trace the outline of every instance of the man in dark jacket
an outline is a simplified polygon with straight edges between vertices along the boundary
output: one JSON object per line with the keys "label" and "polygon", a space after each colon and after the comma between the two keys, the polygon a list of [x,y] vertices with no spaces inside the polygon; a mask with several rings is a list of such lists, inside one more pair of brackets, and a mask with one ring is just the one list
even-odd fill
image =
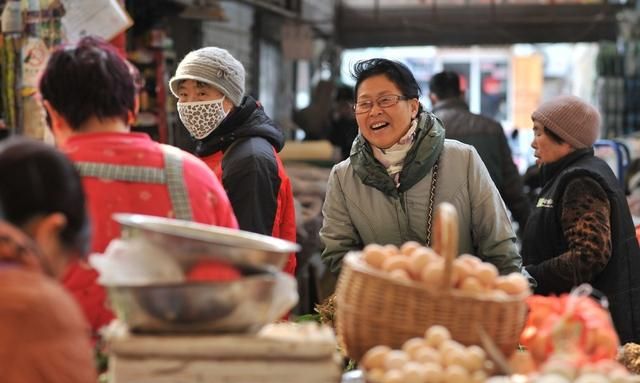
{"label": "man in dark jacket", "polygon": [[460,88],[459,74],[449,71],[444,71],[434,75],[429,82],[430,91],[429,96],[433,106],[433,113],[443,121],[446,137],[474,146],[487,168],[500,194],[506,205],[519,225],[519,232],[523,230],[529,215],[531,207],[527,198],[523,191],[523,185],[521,177],[512,159],[511,151],[501,126],[498,122],[486,117],[471,113],[464,99],[464,95]]}
{"label": "man in dark jacket", "polygon": [[[265,113],[261,105],[251,97],[244,95],[245,73],[243,65],[224,49],[208,47],[190,52],[179,64],[175,75],[169,82],[171,91],[178,99],[177,107],[180,118],[191,135],[198,141],[196,153],[219,177],[228,195],[238,222],[240,229],[296,242],[295,215],[291,185],[278,154],[284,145],[284,136]],[[284,270],[295,275],[296,260],[295,254],[291,254]]]}

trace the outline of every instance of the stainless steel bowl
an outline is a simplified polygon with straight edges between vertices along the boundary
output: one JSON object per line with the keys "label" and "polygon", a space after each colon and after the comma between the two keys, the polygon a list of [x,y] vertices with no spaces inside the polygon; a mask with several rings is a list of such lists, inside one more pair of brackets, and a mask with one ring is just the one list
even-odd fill
{"label": "stainless steel bowl", "polygon": [[177,258],[183,267],[191,265],[203,259],[211,259],[241,266],[274,266],[279,269],[283,268],[287,261],[290,253],[300,251],[300,246],[295,243],[260,234],[180,220],[152,216],[132,214],[114,214],[113,218],[121,224],[122,231],[121,238],[125,240],[130,239],[142,239],[159,248]]}
{"label": "stainless steel bowl", "polygon": [[107,286],[111,304],[117,317],[134,332],[171,332],[182,333],[205,332],[233,332],[237,333],[257,331],[264,325],[277,319],[291,307],[290,302],[285,305],[277,295],[282,293],[278,284],[278,273],[263,273],[250,276],[231,282],[197,282],[169,285],[131,286]]}

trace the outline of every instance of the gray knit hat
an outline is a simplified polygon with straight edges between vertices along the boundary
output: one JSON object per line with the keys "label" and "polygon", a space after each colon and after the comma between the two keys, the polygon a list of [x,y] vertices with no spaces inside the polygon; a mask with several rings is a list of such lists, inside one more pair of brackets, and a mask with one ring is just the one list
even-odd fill
{"label": "gray knit hat", "polygon": [[170,79],[169,84],[171,91],[178,98],[178,88],[180,81],[189,79],[207,83],[215,87],[227,97],[236,106],[240,105],[244,96],[245,82],[245,71],[243,65],[224,49],[213,47],[206,47],[188,53],[178,65],[175,76]]}
{"label": "gray knit hat", "polygon": [[577,149],[591,147],[599,137],[601,117],[599,113],[593,106],[574,96],[559,96],[540,105],[537,110],[532,113],[531,117],[533,121],[538,121],[573,147]]}

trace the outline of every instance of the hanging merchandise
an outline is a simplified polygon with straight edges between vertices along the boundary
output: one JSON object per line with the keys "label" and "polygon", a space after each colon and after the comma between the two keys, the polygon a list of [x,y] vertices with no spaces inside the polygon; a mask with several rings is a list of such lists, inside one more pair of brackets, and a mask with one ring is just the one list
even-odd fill
{"label": "hanging merchandise", "polygon": [[3,33],[0,48],[0,65],[2,69],[0,79],[2,86],[2,105],[0,129],[7,130],[11,133],[19,133],[21,127],[19,110],[20,106],[20,101],[16,94],[17,85],[19,84],[19,77],[18,75],[20,66],[19,53],[22,28],[22,18],[20,1],[10,1],[6,3],[1,16],[2,31]]}
{"label": "hanging merchandise", "polygon": [[112,39],[133,25],[133,21],[118,0],[62,0],[66,12],[62,19],[63,27],[69,42],[75,42],[83,37],[91,35],[100,37],[106,40]]}
{"label": "hanging merchandise", "polygon": [[25,11],[26,15],[20,53],[21,73],[21,81],[19,85],[22,110],[22,133],[27,136],[44,141],[53,140],[46,125],[46,113],[43,106],[37,96],[39,76],[46,65],[52,48],[61,42],[60,27],[60,18],[62,14],[62,10],[59,5],[52,4],[47,7],[36,1],[29,1]]}

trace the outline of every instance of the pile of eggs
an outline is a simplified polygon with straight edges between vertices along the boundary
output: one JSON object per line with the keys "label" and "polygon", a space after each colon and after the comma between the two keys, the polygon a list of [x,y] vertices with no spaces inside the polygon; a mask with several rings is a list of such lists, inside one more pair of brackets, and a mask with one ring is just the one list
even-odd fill
{"label": "pile of eggs", "polygon": [[[407,242],[399,248],[393,245],[384,246],[376,244],[367,245],[362,252],[362,259],[371,267],[388,273],[390,277],[397,279],[417,282],[428,288],[442,288],[445,275],[445,259],[430,248],[424,247],[416,242]],[[518,296],[526,292],[530,292],[527,279],[521,273],[514,273],[504,276],[500,276],[496,267],[490,263],[483,262],[477,257],[464,253],[453,260],[450,285],[452,288],[473,294],[483,294],[490,295],[494,298],[505,298],[511,296]]]}
{"label": "pile of eggs", "polygon": [[368,381],[374,383],[422,383],[426,382],[437,383],[477,383],[484,382],[487,377],[487,372],[493,368],[492,362],[488,361],[484,349],[474,345],[467,347],[451,339],[450,333],[445,327],[437,325],[429,328],[425,333],[424,337],[408,339],[403,345],[401,350],[393,350],[386,346],[376,346],[367,351],[360,362],[360,366],[364,369]]}
{"label": "pile of eggs", "polygon": [[550,357],[541,367],[539,372],[535,372],[528,375],[514,375],[510,377],[506,377],[498,376],[489,378],[485,383],[636,383],[640,382],[640,376],[630,374],[624,366],[613,360],[604,359],[594,363],[585,363],[575,354],[557,354]]}

